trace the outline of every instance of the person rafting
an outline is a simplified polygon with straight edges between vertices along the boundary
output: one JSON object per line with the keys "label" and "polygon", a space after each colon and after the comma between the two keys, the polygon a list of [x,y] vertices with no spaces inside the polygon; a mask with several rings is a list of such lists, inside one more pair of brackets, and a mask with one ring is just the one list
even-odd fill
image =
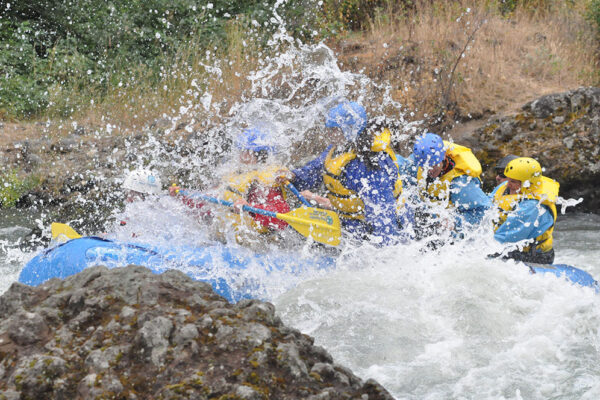
{"label": "person rafting", "polygon": [[496,175],[495,179],[497,185],[489,195],[490,198],[493,199],[496,193],[503,183],[509,179],[504,175],[504,171],[508,163],[513,160],[520,157],[512,154],[509,154],[498,161],[494,168]]}
{"label": "person rafting", "polygon": [[508,178],[494,194],[494,204],[499,208],[500,214],[495,224],[494,239],[503,244],[521,244],[527,242],[525,246],[509,252],[502,257],[521,261],[545,264],[552,264],[554,260],[553,233],[557,216],[556,204],[559,188],[559,183],[542,175],[541,165],[535,159],[527,157],[520,157],[508,162],[503,173]]}
{"label": "person rafting", "polygon": [[[141,226],[137,220],[140,214],[144,211],[155,207],[157,205],[152,201],[146,201],[152,197],[155,201],[162,192],[162,183],[160,178],[157,173],[149,169],[141,168],[127,172],[123,180],[122,187],[124,191],[125,205],[124,209],[115,215],[115,225],[111,231],[121,238],[139,238],[143,232],[149,231],[149,227]],[[101,236],[110,236],[106,232]],[[136,216],[136,218],[131,218],[131,216]]]}
{"label": "person rafting", "polygon": [[332,139],[332,144],[328,145],[326,149],[322,152],[318,156],[301,167],[293,169],[287,174],[286,178],[293,183],[295,187],[311,200],[314,199],[314,194],[308,191],[321,187],[323,183],[322,176],[324,169],[325,160],[330,152],[337,145],[333,143],[350,142],[354,141],[367,126],[367,116],[365,108],[359,103],[351,101],[343,101],[328,110],[325,120],[326,136]]}
{"label": "person rafting", "polygon": [[[259,214],[242,212],[243,206],[248,206],[277,213],[286,213],[290,211],[290,207],[286,200],[286,192],[279,178],[283,171],[288,171],[285,167],[272,164],[272,157],[277,153],[273,137],[267,130],[256,127],[251,127],[244,130],[234,143],[238,151],[238,171],[225,177],[221,186],[222,198],[228,202],[232,202],[235,213],[228,212],[226,218],[220,218],[218,225],[222,228],[233,224],[237,241],[242,242],[255,239],[255,234],[269,234],[284,230],[288,224],[279,218]],[[182,196],[182,200],[191,208],[200,209],[207,209],[206,201],[197,201],[191,196]],[[176,195],[180,189],[177,185],[169,188],[171,195]],[[225,234],[221,228],[219,234]],[[211,211],[202,211],[206,213]]]}
{"label": "person rafting", "polygon": [[130,203],[139,200],[143,200],[148,195],[159,195],[162,190],[162,184],[160,178],[156,174],[149,170],[145,169],[137,169],[126,174],[122,188],[126,190],[125,198],[126,196],[126,202]]}
{"label": "person rafting", "polygon": [[[279,213],[286,213],[290,211],[290,207],[287,202],[283,184],[279,183],[277,179],[285,168],[279,165],[269,165],[269,160],[276,152],[273,138],[267,131],[256,128],[251,128],[244,130],[237,142],[237,146],[240,151],[239,159],[240,163],[249,168],[249,172],[234,173],[226,178],[226,187],[223,199],[233,202],[239,213],[244,205]],[[258,214],[252,214],[252,228],[261,233],[265,233],[275,230],[282,230],[287,227],[287,223],[279,219]]]}
{"label": "person rafting", "polygon": [[416,186],[416,190],[421,200],[430,205],[439,204],[459,214],[453,220],[447,219],[441,222],[446,229],[456,232],[464,228],[463,223],[473,226],[479,224],[491,205],[491,201],[482,190],[480,177],[482,170],[481,165],[470,149],[464,146],[442,140],[439,135],[432,133],[427,133],[417,138],[413,148],[413,153],[408,159],[404,159],[401,168],[410,177],[406,180]]}
{"label": "person rafting", "polygon": [[[159,176],[152,171],[147,169],[137,169],[127,173],[123,181],[123,185],[122,186],[125,191],[125,198],[126,206],[133,207],[129,204],[145,200],[148,195],[156,196],[160,195],[162,190],[162,184]],[[121,226],[125,226],[128,222],[128,218],[124,216],[117,222]],[[138,234],[132,231],[132,237],[138,236]]]}
{"label": "person rafting", "polygon": [[407,237],[402,228],[410,219],[400,197],[403,189],[395,154],[391,146],[391,132],[379,121],[373,120],[351,141],[331,148],[325,158],[322,179],[327,191],[326,201],[318,204],[324,208],[329,207],[336,211],[346,232],[356,239],[367,240],[379,245],[392,244]]}

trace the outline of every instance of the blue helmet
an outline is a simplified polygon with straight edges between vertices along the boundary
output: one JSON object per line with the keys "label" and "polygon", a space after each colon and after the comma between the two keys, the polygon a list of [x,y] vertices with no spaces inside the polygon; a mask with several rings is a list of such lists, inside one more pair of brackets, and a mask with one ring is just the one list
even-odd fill
{"label": "blue helmet", "polygon": [[274,153],[276,149],[273,143],[272,135],[265,131],[254,127],[252,128],[248,128],[244,130],[237,140],[237,147],[242,150],[246,150],[258,152],[262,151],[266,151],[269,153]]}
{"label": "blue helmet", "polygon": [[444,144],[442,138],[436,134],[432,133],[426,133],[418,138],[413,147],[413,155],[416,164],[420,167],[437,165],[443,161],[445,157],[445,153]]}
{"label": "blue helmet", "polygon": [[343,102],[332,108],[328,112],[325,123],[325,126],[329,128],[335,127],[339,127],[342,131],[347,141],[354,141],[365,128],[367,124],[367,116],[365,108],[361,105],[355,102]]}

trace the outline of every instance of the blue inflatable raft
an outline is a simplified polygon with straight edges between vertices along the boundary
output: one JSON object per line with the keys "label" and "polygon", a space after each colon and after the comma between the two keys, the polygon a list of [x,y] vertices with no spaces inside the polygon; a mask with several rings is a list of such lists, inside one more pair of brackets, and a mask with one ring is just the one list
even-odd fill
{"label": "blue inflatable raft", "polygon": [[178,269],[194,279],[209,283],[218,294],[233,302],[246,298],[260,298],[263,283],[265,279],[279,273],[287,277],[300,275],[305,272],[334,267],[335,259],[323,256],[305,257],[293,254],[259,254],[240,247],[231,248],[218,243],[203,247],[195,248],[184,247],[167,249],[132,243],[121,242],[95,237],[82,237],[59,244],[43,251],[26,264],[20,274],[18,281],[28,285],[36,286],[52,278],[65,278],[79,272],[88,267],[102,265],[109,268],[122,267],[129,265],[141,265],[156,273],[161,273],[171,269]]}
{"label": "blue inflatable raft", "polygon": [[597,281],[587,272],[569,265],[563,264],[556,264],[548,265],[542,264],[526,263],[532,273],[539,273],[544,274],[549,273],[566,279],[576,284],[586,287],[592,287],[597,293],[600,292],[600,287]]}
{"label": "blue inflatable raft", "polygon": [[[81,237],[49,248],[43,251],[26,264],[19,276],[19,282],[30,285],[36,286],[52,278],[65,278],[79,272],[88,267],[102,265],[109,268],[122,267],[133,264],[144,266],[156,273],[161,273],[171,269],[180,270],[194,279],[209,283],[219,295],[234,303],[245,298],[264,298],[264,284],[267,280],[277,278],[277,274],[281,274],[281,280],[273,284],[290,287],[294,283],[292,277],[299,277],[304,273],[333,268],[335,264],[335,258],[321,255],[307,257],[296,253],[259,254],[245,248],[225,246],[219,243],[197,248],[162,248],[139,244],[114,241],[96,237]],[[527,264],[532,273],[546,274],[550,273],[582,286],[594,288],[596,292],[600,291],[597,281],[588,273],[580,269],[564,264],[547,265],[537,264]]]}

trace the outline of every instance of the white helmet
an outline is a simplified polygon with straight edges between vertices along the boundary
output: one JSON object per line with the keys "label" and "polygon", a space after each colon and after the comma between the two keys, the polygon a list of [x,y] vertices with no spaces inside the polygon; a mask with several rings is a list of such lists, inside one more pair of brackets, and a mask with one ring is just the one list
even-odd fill
{"label": "white helmet", "polygon": [[129,172],[124,181],[122,186],[126,189],[146,194],[160,194],[162,189],[162,185],[159,177],[148,170],[144,170],[140,169]]}

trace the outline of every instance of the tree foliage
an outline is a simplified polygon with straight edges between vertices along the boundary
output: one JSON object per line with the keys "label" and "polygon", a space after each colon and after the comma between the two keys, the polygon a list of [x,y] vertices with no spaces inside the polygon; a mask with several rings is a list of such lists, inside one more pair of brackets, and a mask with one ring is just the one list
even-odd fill
{"label": "tree foliage", "polygon": [[[271,22],[275,0],[168,0],[20,0],[13,3],[2,3],[0,13],[0,116],[26,117],[38,114],[48,106],[49,94],[58,87],[65,88],[75,85],[87,85],[104,90],[121,82],[141,66],[159,71],[162,63],[192,40],[208,49],[224,44],[226,22],[232,19],[241,19],[265,32],[277,28]],[[303,10],[307,1],[285,2],[279,11],[289,22],[295,36],[306,36],[311,14]]]}

